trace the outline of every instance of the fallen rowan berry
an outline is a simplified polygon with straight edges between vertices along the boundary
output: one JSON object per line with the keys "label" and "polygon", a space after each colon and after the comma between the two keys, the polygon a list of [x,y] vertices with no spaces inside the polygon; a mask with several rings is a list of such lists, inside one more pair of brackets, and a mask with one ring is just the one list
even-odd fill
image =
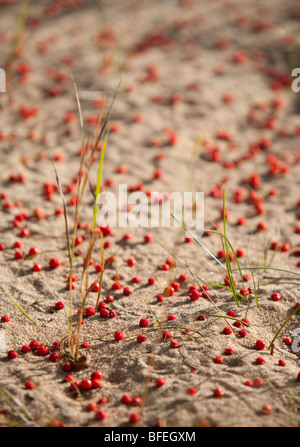
{"label": "fallen rowan berry", "polygon": [[175,292],[173,287],[171,286],[166,286],[163,293],[165,297],[170,297],[174,295],[174,291]]}
{"label": "fallen rowan berry", "polygon": [[61,263],[59,259],[57,258],[51,258],[49,262],[49,267],[52,269],[54,269],[58,267]]}
{"label": "fallen rowan berry", "polygon": [[243,338],[247,336],[247,333],[245,329],[241,329],[238,333],[239,333],[239,336]]}
{"label": "fallen rowan berry", "polygon": [[50,354],[49,359],[52,362],[59,362],[60,360],[60,355],[57,353],[54,352]]}
{"label": "fallen rowan berry", "polygon": [[272,300],[276,302],[280,300],[281,299],[281,295],[278,293],[272,293],[271,298]]}
{"label": "fallen rowan berry", "polygon": [[140,414],[138,413],[132,413],[129,418],[129,422],[132,423],[137,423],[140,419]]}
{"label": "fallen rowan berry", "polygon": [[86,316],[89,317],[93,316],[95,313],[95,309],[92,307],[88,307],[86,310]]}
{"label": "fallen rowan berry", "polygon": [[55,305],[55,309],[57,310],[61,310],[64,309],[64,305],[63,302],[59,301],[61,302],[57,302]]}
{"label": "fallen rowan berry", "polygon": [[18,250],[16,250],[14,256],[15,259],[22,259],[24,255],[22,251]]}
{"label": "fallen rowan berry", "polygon": [[48,355],[49,353],[49,348],[47,346],[43,345],[38,345],[40,346],[37,346],[35,351],[36,355],[41,356],[43,357]]}
{"label": "fallen rowan berry", "polygon": [[219,388],[216,388],[213,392],[214,397],[221,398],[225,397],[224,396],[224,391]]}
{"label": "fallen rowan berry", "polygon": [[33,265],[32,270],[35,272],[39,272],[43,269],[42,268],[41,264],[37,263]]}
{"label": "fallen rowan berry", "polygon": [[143,334],[141,334],[137,336],[137,343],[144,343],[142,342],[146,341],[146,336]]}
{"label": "fallen rowan berry", "polygon": [[234,353],[234,349],[230,347],[229,347],[225,349],[224,354],[225,355],[232,355]]}
{"label": "fallen rowan berry", "polygon": [[218,364],[222,364],[223,362],[223,358],[219,356],[218,356],[214,358],[214,363]]}
{"label": "fallen rowan berry", "polygon": [[97,409],[98,407],[96,402],[90,402],[87,406],[87,410],[90,411],[97,411]]}
{"label": "fallen rowan berry", "polygon": [[260,365],[261,365],[265,363],[265,359],[263,357],[259,357],[256,359],[256,363]]}
{"label": "fallen rowan berry", "polygon": [[123,395],[121,399],[121,403],[122,403],[127,405],[132,403],[132,398],[128,395]]}
{"label": "fallen rowan berry", "polygon": [[257,377],[256,377],[253,382],[254,387],[259,388],[264,384],[263,380],[261,378]]}
{"label": "fallen rowan berry", "polygon": [[223,329],[223,333],[226,335],[228,335],[232,334],[233,331],[232,330],[230,326],[228,326]]}
{"label": "fallen rowan berry", "polygon": [[107,416],[106,414],[103,410],[100,410],[96,411],[95,415],[96,419],[98,419],[100,421],[104,420],[104,418],[105,420]]}
{"label": "fallen rowan berry", "polygon": [[86,378],[84,379],[83,380],[79,382],[79,389],[82,391],[87,391],[91,389],[92,387],[92,381],[89,379]]}
{"label": "fallen rowan berry", "polygon": [[23,345],[21,349],[21,350],[23,353],[27,353],[30,352],[31,349],[29,345]]}
{"label": "fallen rowan berry", "polygon": [[194,395],[198,392],[197,388],[193,387],[189,387],[186,391],[186,393],[190,395]]}
{"label": "fallen rowan berry", "polygon": [[140,327],[148,327],[149,325],[149,320],[146,318],[142,318],[139,323]]}
{"label": "fallen rowan berry", "polygon": [[270,415],[272,412],[272,408],[268,405],[264,405],[262,408],[262,410],[263,414],[268,415]]}

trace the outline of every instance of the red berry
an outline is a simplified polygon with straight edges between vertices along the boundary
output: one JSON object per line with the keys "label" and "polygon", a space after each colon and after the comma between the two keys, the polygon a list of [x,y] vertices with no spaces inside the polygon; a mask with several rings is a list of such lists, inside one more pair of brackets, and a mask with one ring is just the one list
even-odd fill
{"label": "red berry", "polygon": [[153,239],[151,235],[150,234],[146,234],[145,233],[144,238],[145,243],[151,243]]}
{"label": "red berry", "polygon": [[87,391],[91,389],[92,387],[92,381],[89,379],[83,379],[79,384],[79,389],[82,391]]}
{"label": "red berry", "polygon": [[196,394],[198,392],[197,388],[193,387],[189,387],[186,391],[187,394],[192,395]]}
{"label": "red berry", "polygon": [[15,259],[22,259],[24,255],[22,251],[18,250],[16,250],[14,255]]}
{"label": "red berry", "polygon": [[120,331],[116,331],[114,335],[114,338],[116,341],[120,341],[124,338],[124,334]]}
{"label": "red berry", "polygon": [[41,345],[36,347],[36,355],[44,357],[48,355],[49,353],[49,349],[48,347],[44,345]]}
{"label": "red berry", "polygon": [[89,317],[93,316],[95,313],[95,309],[92,307],[88,307],[86,310],[86,316]]}
{"label": "red berry", "polygon": [[100,287],[99,283],[96,282],[92,284],[91,287],[92,292],[96,293],[98,292]]}
{"label": "red berry", "polygon": [[169,297],[174,295],[174,291],[175,292],[173,287],[171,286],[166,286],[164,290],[164,296]]}
{"label": "red berry", "polygon": [[133,257],[129,257],[131,258],[128,258],[127,263],[128,266],[132,266],[136,265],[136,261]]}
{"label": "red berry", "polygon": [[32,350],[36,349],[39,345],[39,342],[35,340],[33,340],[29,343],[31,344],[29,345]]}
{"label": "red berry", "polygon": [[132,278],[131,282],[135,284],[137,284],[141,281],[140,277],[136,276]]}
{"label": "red berry", "polygon": [[223,358],[219,356],[218,356],[214,358],[214,363],[218,364],[222,364],[223,362]]}
{"label": "red berry", "polygon": [[280,300],[281,299],[281,295],[278,293],[274,293],[271,295],[271,299],[276,302]]}
{"label": "red berry", "polygon": [[95,378],[93,379],[92,380],[92,389],[96,389],[101,388],[101,383],[100,379]]}
{"label": "red berry", "polygon": [[239,332],[240,337],[244,338],[245,337],[247,336],[247,333],[245,329],[241,329]]}
{"label": "red berry", "polygon": [[109,310],[103,307],[103,308],[100,309],[100,313],[101,317],[106,318],[110,317],[109,316]]}
{"label": "red berry", "polygon": [[166,381],[162,378],[158,378],[160,379],[157,379],[156,383],[156,387],[158,388],[164,385],[165,385]]}
{"label": "red berry", "polygon": [[98,419],[100,421],[104,420],[107,417],[105,412],[103,410],[100,410],[96,411],[95,415],[96,419]]}
{"label": "red berry", "polygon": [[25,389],[30,390],[34,389],[36,386],[34,382],[30,380],[29,380],[25,382]]}
{"label": "red berry", "polygon": [[182,282],[183,282],[188,280],[188,276],[186,274],[182,274],[179,276],[179,280]]}
{"label": "red berry", "polygon": [[97,411],[97,403],[95,402],[90,402],[87,406],[87,410],[90,411]]}
{"label": "red berry", "polygon": [[50,354],[49,359],[52,362],[59,362],[60,360],[60,355],[57,353],[54,352]]}
{"label": "red berry", "polygon": [[121,399],[121,402],[124,404],[130,404],[132,402],[132,398],[128,395],[123,395]]}
{"label": "red berry", "polygon": [[231,327],[228,326],[223,329],[223,333],[226,335],[228,335],[232,334],[233,331],[232,331]]}
{"label": "red berry", "polygon": [[132,404],[136,406],[140,406],[142,403],[142,398],[139,396],[134,396],[132,400]]}
{"label": "red berry", "polygon": [[39,249],[35,247],[31,247],[28,253],[28,256],[37,256],[35,255],[39,254]]}
{"label": "red berry", "polygon": [[10,350],[7,355],[9,359],[14,359],[18,357],[18,355],[16,351],[14,350]]}
{"label": "red berry", "polygon": [[262,408],[262,412],[266,415],[270,415],[272,412],[272,408],[268,405],[264,405]]}
{"label": "red berry", "polygon": [[234,353],[234,349],[229,347],[230,348],[226,348],[224,352],[224,355],[232,355]]}
{"label": "red berry", "polygon": [[31,349],[29,345],[23,345],[21,349],[21,350],[23,353],[27,353],[30,352]]}
{"label": "red berry", "polygon": [[141,343],[145,341],[146,341],[146,336],[143,334],[141,334],[137,336],[137,343]]}
{"label": "red berry", "polygon": [[40,272],[42,269],[42,268],[41,264],[37,263],[33,265],[32,270],[36,272]]}
{"label": "red berry", "polygon": [[142,318],[139,323],[140,327],[148,327],[149,325],[149,320],[145,318]]}
{"label": "red berry", "polygon": [[221,388],[216,388],[213,393],[214,397],[220,398],[224,397],[224,393],[223,390],[219,389]]}
{"label": "red berry", "polygon": [[129,422],[132,423],[137,423],[140,419],[140,414],[138,413],[132,413],[129,418]]}
{"label": "red berry", "polygon": [[129,287],[124,287],[123,292],[123,294],[126,296],[130,296],[128,295],[132,294],[132,289]]}
{"label": "red berry", "polygon": [[94,379],[96,379],[101,380],[102,376],[102,373],[99,371],[94,371],[91,376],[92,381]]}
{"label": "red berry", "polygon": [[283,339],[283,343],[287,346],[291,345],[292,344],[292,340],[291,342],[290,338],[287,337]]}
{"label": "red berry", "polygon": [[63,302],[59,301],[61,302],[57,302],[55,305],[55,309],[57,310],[61,310],[64,309],[64,305]]}
{"label": "red berry", "polygon": [[253,382],[253,384],[256,388],[260,388],[264,383],[262,379],[258,377],[256,377]]}
{"label": "red berry", "polygon": [[170,347],[174,349],[179,348],[179,346],[180,346],[178,341],[174,340],[173,339],[170,343]]}
{"label": "red berry", "polygon": [[61,263],[59,259],[57,258],[51,258],[49,262],[49,267],[52,269],[54,269],[58,267]]}
{"label": "red berry", "polygon": [[265,363],[265,359],[263,357],[259,357],[256,359],[256,363],[260,365],[261,365]]}

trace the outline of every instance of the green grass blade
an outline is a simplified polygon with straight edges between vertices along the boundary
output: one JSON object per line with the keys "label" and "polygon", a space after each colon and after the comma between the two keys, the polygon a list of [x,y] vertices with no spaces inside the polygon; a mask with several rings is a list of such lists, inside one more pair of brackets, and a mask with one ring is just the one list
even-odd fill
{"label": "green grass blade", "polygon": [[275,335],[270,344],[268,348],[269,350],[273,347],[274,343],[283,329],[292,317],[299,311],[300,311],[300,304],[299,306],[295,308],[293,312],[286,318],[284,322]]}

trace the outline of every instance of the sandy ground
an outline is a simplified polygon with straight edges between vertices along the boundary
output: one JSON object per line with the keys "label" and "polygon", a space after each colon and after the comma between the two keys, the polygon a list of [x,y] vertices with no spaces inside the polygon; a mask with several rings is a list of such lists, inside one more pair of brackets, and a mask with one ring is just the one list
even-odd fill
{"label": "sandy ground", "polygon": [[[1,322],[0,385],[8,400],[0,400],[2,425],[18,424],[40,426],[63,424],[70,426],[132,426],[128,419],[133,412],[141,416],[136,426],[163,425],[173,427],[209,425],[224,426],[297,426],[300,422],[299,356],[282,341],[287,337],[294,341],[292,331],[300,327],[299,313],[292,318],[277,338],[273,355],[267,347],[299,299],[299,276],[273,270],[243,271],[254,277],[244,287],[259,287],[257,307],[253,293],[236,307],[231,291],[220,288],[210,288],[210,299],[202,297],[193,302],[189,297],[189,287],[196,283],[185,263],[203,284],[223,284],[227,272],[195,242],[185,243],[185,234],[179,228],[114,228],[104,256],[115,255],[122,288],[128,286],[134,291],[129,297],[111,289],[116,271],[108,266],[104,272],[102,300],[109,294],[114,294],[114,302],[106,305],[117,312],[117,318],[86,318],[81,333],[81,343],[90,342],[90,348],[80,351],[91,356],[88,369],[71,373],[78,382],[97,370],[102,372],[101,388],[79,394],[70,392],[63,367],[68,358],[62,352],[60,362],[52,363],[49,358],[21,352],[21,347],[35,339],[50,346],[68,335],[69,294],[66,288],[69,269],[63,216],[54,214],[63,205],[57,192],[47,201],[44,194],[44,182],[55,183],[55,174],[50,160],[52,156],[65,193],[71,229],[74,213],[70,200],[77,194],[67,189],[78,172],[80,162],[81,132],[74,88],[69,72],[73,75],[78,90],[106,92],[106,112],[126,66],[112,112],[103,175],[104,189],[117,193],[120,182],[132,186],[143,184],[145,191],[200,191],[205,193],[205,228],[212,229],[221,222],[222,190],[226,189],[226,205],[230,212],[226,226],[227,234],[235,249],[242,248],[241,267],[262,266],[270,262],[275,252],[267,249],[273,240],[288,245],[286,251],[277,251],[270,267],[298,272],[297,253],[299,249],[298,218],[300,144],[298,94],[291,90],[289,74],[299,61],[299,13],[293,1],[221,1],[84,1],[82,7],[58,6],[64,2],[38,2],[30,9],[28,25],[22,35],[6,92],[1,94],[0,209],[0,242],[6,246],[0,253],[0,316],[9,315],[10,322]],[[0,18],[1,62],[3,67],[10,54],[20,3],[2,1]],[[74,272],[80,278],[89,235],[85,228],[93,219],[93,196],[87,187],[80,215],[82,225],[77,234],[87,237],[80,247],[84,252],[75,259]],[[90,123],[100,110],[92,100],[81,99],[85,135],[91,135],[96,127]],[[248,318],[247,337],[242,338],[233,320],[211,317],[199,321],[199,314],[227,315],[228,310],[234,310],[238,319]],[[189,278],[173,296],[157,302],[157,296],[183,273]],[[24,255],[32,246],[41,250],[35,259],[14,260],[16,241],[21,241]],[[216,256],[222,248],[220,236],[210,234],[199,239]],[[103,421],[97,421],[94,411],[87,411],[88,402],[98,402],[101,397],[108,401],[97,406],[107,414]],[[121,403],[123,394],[143,397],[140,407]],[[9,296],[16,300],[42,330],[33,326],[13,304]],[[163,330],[169,330],[180,347],[174,348],[162,339]],[[19,111],[22,106],[38,108],[36,114],[26,120]],[[74,325],[79,302],[79,279],[73,292]],[[91,170],[90,183],[95,185],[100,151]],[[98,240],[92,258],[95,265],[102,261]],[[169,258],[177,261],[168,272],[159,268]],[[47,265],[54,255],[62,264],[52,271]],[[12,224],[21,212],[29,216],[17,227]],[[33,217],[37,207],[42,208],[46,218],[39,220]],[[262,182],[255,189],[250,176],[258,173]],[[97,293],[90,293],[86,306],[95,306]],[[234,201],[237,187],[243,191],[241,204]],[[257,339],[266,342],[264,351],[254,349]],[[118,342],[113,339],[116,330],[124,332],[124,339]],[[149,328],[139,327],[140,318],[149,318]],[[68,112],[75,113],[75,122],[64,123]],[[6,356],[9,350],[17,350],[18,358],[11,360]],[[99,276],[91,265],[89,284]],[[35,381],[35,390],[24,389],[27,380]],[[37,262],[42,265],[42,272],[32,272],[32,265]],[[278,303],[270,299],[273,291],[282,294]],[[60,312],[53,309],[59,300],[66,305]],[[218,387],[225,393],[221,399],[213,395]],[[146,341],[138,344],[135,337],[145,333]],[[131,267],[126,264],[129,257],[135,257],[136,265]],[[224,335],[223,328],[232,325],[232,335]],[[153,242],[144,243],[145,233],[152,234]],[[22,227],[30,231],[29,237],[20,237]],[[170,143],[168,129],[179,138]],[[246,224],[237,226],[237,218],[246,217]],[[266,230],[257,232],[257,224],[266,223]],[[158,377],[166,381],[162,387],[155,387]],[[130,281],[135,275],[142,279],[138,285]],[[235,273],[238,291],[242,286],[239,275]],[[155,169],[161,169],[161,178],[154,179]],[[156,277],[155,285],[147,285],[150,276]],[[266,404],[272,408],[271,414],[263,414]],[[116,172],[121,165],[128,169],[125,173]],[[214,363],[217,356],[223,357],[223,364]],[[230,346],[234,351],[232,355],[223,355]],[[22,174],[23,183],[11,181]],[[263,357],[265,364],[256,364],[257,357]],[[131,239],[124,242],[124,233],[130,233]],[[158,317],[158,328],[149,309]],[[290,283],[266,285],[280,280]],[[186,393],[193,386],[197,394]],[[171,313],[177,320],[166,320]],[[255,383],[246,387],[246,379]],[[256,378],[264,380],[259,387]],[[114,184],[106,186],[109,178]]]}

